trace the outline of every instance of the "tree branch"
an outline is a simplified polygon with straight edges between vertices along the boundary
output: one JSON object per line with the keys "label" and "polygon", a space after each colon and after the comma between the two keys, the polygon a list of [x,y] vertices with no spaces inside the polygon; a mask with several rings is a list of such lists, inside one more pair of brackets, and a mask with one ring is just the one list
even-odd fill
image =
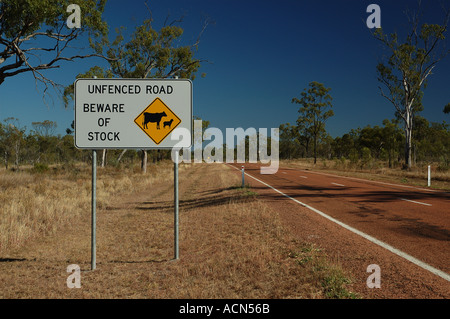
{"label": "tree branch", "polygon": [[[381,87],[379,87],[381,95],[391,102],[399,113],[404,120],[406,120],[406,117],[404,115],[404,111],[402,110],[401,109],[397,102],[392,98],[386,95],[383,91]],[[393,96],[392,91],[392,89],[388,87],[388,88],[390,91],[391,96]]]}

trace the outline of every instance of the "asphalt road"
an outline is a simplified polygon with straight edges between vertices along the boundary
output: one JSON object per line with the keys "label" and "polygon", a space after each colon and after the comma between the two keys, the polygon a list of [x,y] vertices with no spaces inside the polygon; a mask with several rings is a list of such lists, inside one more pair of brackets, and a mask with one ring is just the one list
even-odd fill
{"label": "asphalt road", "polygon": [[[260,164],[253,164],[245,163],[246,182],[253,179],[252,188],[263,189],[272,188],[273,196],[287,200],[291,199],[343,226],[367,236],[370,240],[379,241],[390,249],[394,249],[396,254],[411,260],[426,269],[449,281],[450,274],[450,194],[429,189],[338,176],[321,172],[280,167],[277,173],[264,175],[260,173]],[[242,164],[232,164],[236,168],[241,169]]]}

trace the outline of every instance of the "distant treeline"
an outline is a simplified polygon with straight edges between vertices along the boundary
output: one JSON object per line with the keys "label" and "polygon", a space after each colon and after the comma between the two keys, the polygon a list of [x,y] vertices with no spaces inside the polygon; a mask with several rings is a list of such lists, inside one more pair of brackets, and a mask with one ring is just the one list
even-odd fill
{"label": "distant treeline", "polygon": [[[6,118],[0,125],[0,156],[2,165],[6,168],[17,169],[24,165],[30,165],[39,170],[46,170],[50,164],[62,164],[76,162],[90,162],[92,154],[89,150],[79,150],[74,145],[74,141],[73,130],[68,127],[66,135],[54,135],[57,126],[56,122],[49,121],[37,122],[32,122],[33,128],[27,132],[27,128],[19,126],[19,120],[14,118]],[[98,155],[99,165],[112,165],[122,163],[132,163],[140,159],[141,155],[139,150],[106,150],[108,151],[99,150]],[[148,162],[154,162],[171,158],[170,151],[159,151],[156,150],[148,152]]]}
{"label": "distant treeline", "polygon": [[[9,118],[0,123],[0,156],[3,167],[16,169],[23,165],[30,165],[40,169],[46,169],[48,165],[75,162],[90,162],[92,153],[88,150],[79,150],[74,145],[73,129],[67,128],[67,135],[54,135],[57,125],[55,121],[33,122],[33,128],[28,133],[25,127],[20,127],[17,119]],[[328,134],[321,136],[317,145],[317,158],[340,161],[354,167],[367,168],[373,168],[380,164],[395,168],[401,168],[404,164],[404,153],[405,137],[403,128],[398,120],[384,120],[381,126],[367,126],[363,128],[353,129],[341,136],[333,138]],[[444,121],[440,123],[430,122],[423,117],[417,115],[414,120],[413,151],[413,160],[415,164],[437,163],[439,170],[446,171],[450,169],[450,125]],[[304,132],[300,133],[297,126],[287,123],[280,125],[279,155],[280,159],[313,158],[313,139]],[[140,160],[142,155],[140,150],[99,150],[98,155],[99,165],[112,165],[133,163]],[[166,159],[171,159],[171,150],[153,150],[148,152],[148,162],[153,163]],[[245,151],[248,152],[248,144]]]}
{"label": "distant treeline", "polygon": [[[397,120],[389,120],[385,119],[382,126],[367,126],[363,128],[353,129],[341,136],[334,138],[327,134],[321,138],[318,144],[317,153],[318,158],[346,161],[355,167],[366,168],[371,168],[385,161],[385,165],[394,168],[404,166],[405,136],[401,123]],[[417,165],[421,163],[438,163],[438,169],[445,171],[450,169],[450,125],[445,122],[439,123],[430,122],[421,116],[415,116],[414,121],[412,152],[413,162]],[[287,123],[280,125],[280,158],[285,159],[305,158],[313,156],[312,137],[304,134],[300,134],[297,126]]]}

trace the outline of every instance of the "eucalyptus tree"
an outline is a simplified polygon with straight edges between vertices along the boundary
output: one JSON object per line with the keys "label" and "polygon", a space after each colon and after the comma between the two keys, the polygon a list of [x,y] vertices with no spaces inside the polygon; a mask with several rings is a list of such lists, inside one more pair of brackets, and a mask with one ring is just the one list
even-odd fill
{"label": "eucalyptus tree", "polygon": [[[66,0],[0,0],[0,85],[8,78],[24,73],[32,73],[36,82],[42,83],[45,87],[44,94],[50,86],[59,90],[60,85],[55,82],[44,74],[44,70],[60,68],[63,63],[91,57],[102,57],[91,49],[83,50],[81,38],[85,34],[93,40],[107,33],[107,23],[101,17],[106,0],[86,0],[82,1]],[[77,27],[68,27],[67,20],[69,16],[67,9],[72,3],[77,3],[82,14],[81,25]],[[82,50],[73,50],[77,48]]]}
{"label": "eucalyptus tree", "polygon": [[280,124],[279,128],[280,134],[279,138],[280,142],[280,157],[290,159],[292,158],[296,151],[296,147],[300,138],[297,126],[289,124],[290,123]]}
{"label": "eucalyptus tree", "polygon": [[427,80],[438,63],[450,52],[445,45],[445,36],[450,15],[450,11],[443,8],[446,16],[441,24],[419,24],[419,13],[410,18],[410,29],[404,40],[400,40],[398,33],[386,34],[382,28],[378,28],[374,33],[375,38],[379,40],[389,52],[389,58],[383,60],[377,66],[378,80],[387,91],[380,87],[381,95],[393,104],[396,110],[396,114],[403,120],[405,136],[405,148],[404,155],[406,168],[411,168],[412,162],[412,143],[414,116],[423,109],[422,101],[423,90],[427,85]]}
{"label": "eucalyptus tree", "polygon": [[4,119],[4,123],[0,128],[0,147],[3,152],[4,164],[6,169],[8,169],[8,162],[11,157],[14,161],[15,168],[18,169],[20,164],[21,157],[23,150],[26,128],[21,126],[18,119],[13,117],[9,117]]}
{"label": "eucalyptus tree", "polygon": [[317,161],[317,144],[319,139],[326,136],[325,124],[327,119],[334,115],[331,102],[332,98],[330,94],[331,88],[327,88],[321,83],[314,81],[309,83],[309,88],[303,90],[300,95],[301,99],[294,97],[291,102],[302,105],[298,111],[300,114],[297,121],[297,125],[302,136],[311,137],[313,141],[314,159],[314,165]]}

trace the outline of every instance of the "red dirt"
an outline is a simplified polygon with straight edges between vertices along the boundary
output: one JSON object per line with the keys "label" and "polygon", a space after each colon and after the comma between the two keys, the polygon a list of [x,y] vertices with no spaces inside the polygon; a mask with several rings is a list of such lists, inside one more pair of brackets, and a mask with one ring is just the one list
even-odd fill
{"label": "red dirt", "polygon": [[[275,175],[260,175],[259,165],[246,163],[245,172],[299,201],[313,207],[338,220],[394,247],[442,271],[449,273],[450,240],[450,197],[448,193],[430,191],[345,178],[301,170],[280,168]],[[450,297],[450,285],[448,281],[432,273],[348,230],[291,200],[252,178],[246,177],[246,182],[259,194],[259,198],[277,209],[284,223],[299,239],[319,245],[348,271],[353,279],[351,290],[356,292],[364,298],[379,298],[394,299],[407,298],[434,299]],[[368,288],[366,282],[371,273],[367,273],[367,267],[373,263],[381,267],[381,288]],[[403,200],[407,199],[426,204],[430,206]],[[241,164],[233,165],[240,170]]]}

